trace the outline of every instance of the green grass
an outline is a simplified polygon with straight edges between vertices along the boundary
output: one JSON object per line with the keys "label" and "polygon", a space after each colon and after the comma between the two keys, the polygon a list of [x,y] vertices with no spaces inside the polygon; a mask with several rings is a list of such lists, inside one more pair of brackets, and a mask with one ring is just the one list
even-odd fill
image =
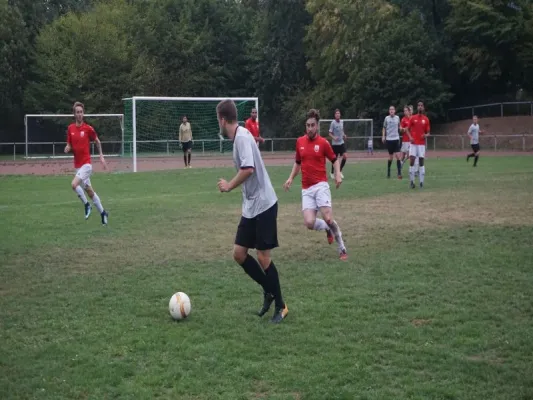
{"label": "green grass", "polygon": [[[0,399],[459,399],[533,399],[533,157],[510,157],[484,157],[476,170],[462,159],[428,160],[425,190],[407,190],[407,181],[385,180],[384,161],[347,165],[342,189],[333,190],[335,216],[343,230],[350,257],[346,264],[337,260],[334,246],[327,246],[324,234],[305,230],[301,218],[299,185],[287,194],[278,189],[280,249],[273,251],[290,313],[279,327],[254,315],[262,300],[260,289],[232,260],[231,249],[240,212],[240,191],[222,195],[215,190],[218,176],[232,177],[234,170],[198,169],[153,173],[95,175],[92,181],[110,215],[110,225],[103,229],[96,212],[84,222],[82,206],[69,187],[70,177],[0,177]],[[171,320],[167,309],[170,296],[178,290],[189,294],[194,309],[188,320],[178,323]],[[286,166],[268,169],[276,188],[280,188],[290,169]]]}

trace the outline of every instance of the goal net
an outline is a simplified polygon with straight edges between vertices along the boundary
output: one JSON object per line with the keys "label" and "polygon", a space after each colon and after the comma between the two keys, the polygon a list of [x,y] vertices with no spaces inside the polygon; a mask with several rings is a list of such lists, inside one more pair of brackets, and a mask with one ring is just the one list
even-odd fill
{"label": "goal net", "polygon": [[[72,154],[65,154],[64,150],[66,143],[66,134],[68,126],[75,121],[73,114],[25,114],[25,157],[29,159],[38,158],[73,158]],[[86,123],[94,127],[102,144],[102,149],[105,156],[118,156],[123,154],[124,114],[85,114],[84,118]],[[98,151],[94,143],[91,146],[91,153],[93,156],[98,155]]]}
{"label": "goal net", "polygon": [[[369,139],[373,138],[373,119],[341,119],[343,123],[344,132],[347,137],[345,141],[348,150],[357,151],[365,150]],[[322,136],[327,137],[331,123],[334,119],[322,119],[319,123],[319,131]]]}
{"label": "goal net", "polygon": [[176,157],[181,151],[179,147],[179,129],[183,116],[187,116],[191,126],[193,141],[192,151],[197,155],[209,155],[225,153],[232,151],[232,142],[221,137],[216,114],[216,106],[221,100],[230,99],[234,101],[237,107],[239,124],[244,126],[244,121],[249,118],[252,108],[258,108],[258,98],[254,97],[246,98],[223,98],[175,97],[133,97],[124,99],[125,127],[125,155],[131,155],[133,159],[133,171],[138,171],[138,160],[147,157]]}

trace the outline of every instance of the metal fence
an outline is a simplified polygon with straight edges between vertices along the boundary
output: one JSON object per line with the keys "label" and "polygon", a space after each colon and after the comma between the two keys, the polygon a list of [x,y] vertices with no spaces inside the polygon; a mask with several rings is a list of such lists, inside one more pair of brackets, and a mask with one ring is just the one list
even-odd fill
{"label": "metal fence", "polygon": [[[66,142],[13,142],[9,143],[3,142],[0,146],[0,155],[3,160],[20,160],[36,158],[72,158],[63,152]],[[496,151],[533,151],[533,135],[524,134],[516,135],[490,134],[492,135],[480,135],[480,144],[483,150]],[[137,141],[137,157],[162,156],[169,156],[173,153],[179,151],[179,140],[156,140],[152,141]],[[429,151],[464,150],[470,147],[468,136],[452,135],[432,135],[427,140],[427,147]],[[193,147],[194,154],[207,156],[230,152],[232,148],[232,142],[228,140],[195,140]],[[281,152],[294,151],[297,138],[266,138],[264,143],[259,146],[263,152]],[[347,137],[346,146],[349,151],[364,151],[368,149],[368,142],[370,137]],[[108,156],[121,156],[123,144],[117,141],[103,141],[102,145],[104,154]],[[374,152],[386,149],[379,137],[372,138]],[[133,149],[133,142],[124,142],[124,154],[131,154]],[[97,154],[93,143],[91,150],[93,155]],[[29,150],[28,156],[24,153],[27,145]],[[31,152],[34,147],[40,152]]]}
{"label": "metal fence", "polygon": [[449,121],[456,121],[469,119],[476,115],[481,118],[493,117],[516,116],[533,116],[533,101],[528,101],[524,102],[509,102],[497,103],[483,104],[471,106],[447,109],[447,117]]}

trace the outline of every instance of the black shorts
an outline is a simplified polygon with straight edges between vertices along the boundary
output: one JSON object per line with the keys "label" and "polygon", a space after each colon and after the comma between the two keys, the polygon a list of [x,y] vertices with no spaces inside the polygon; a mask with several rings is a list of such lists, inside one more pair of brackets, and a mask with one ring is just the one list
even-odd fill
{"label": "black shorts", "polygon": [[332,148],[335,154],[338,155],[344,155],[345,152],[346,154],[346,147],[344,143],[343,144],[337,145],[332,145]]}
{"label": "black shorts", "polygon": [[391,155],[400,151],[400,141],[399,139],[397,140],[386,140],[386,145],[389,155]]}
{"label": "black shorts", "polygon": [[241,217],[240,223],[239,223],[235,240],[235,244],[249,249],[268,250],[278,247],[277,227],[278,202],[265,211],[253,218],[249,218]]}
{"label": "black shorts", "polygon": [[183,152],[187,152],[188,150],[192,149],[192,141],[187,141],[189,142],[181,142]]}
{"label": "black shorts", "polygon": [[477,153],[478,152],[480,151],[480,145],[478,144],[472,144],[471,147],[473,151]]}

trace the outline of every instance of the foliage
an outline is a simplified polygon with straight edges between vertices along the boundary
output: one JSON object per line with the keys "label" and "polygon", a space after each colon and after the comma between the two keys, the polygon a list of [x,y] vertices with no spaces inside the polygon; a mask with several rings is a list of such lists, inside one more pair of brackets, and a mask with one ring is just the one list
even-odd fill
{"label": "foliage", "polygon": [[434,118],[442,114],[446,106],[515,98],[518,92],[523,100],[533,91],[533,3],[527,0],[375,0],[165,0],[156,1],[134,0],[0,0],[0,83],[3,89],[0,98],[0,130],[22,134],[21,115],[31,112],[68,112],[73,99],[83,100],[91,111],[121,111],[123,97],[134,95],[212,96],[259,96],[263,134],[267,136],[293,136],[301,129],[302,115],[311,106],[319,108],[327,119],[336,107],[342,108],[346,117],[380,117],[388,105],[424,98]]}

